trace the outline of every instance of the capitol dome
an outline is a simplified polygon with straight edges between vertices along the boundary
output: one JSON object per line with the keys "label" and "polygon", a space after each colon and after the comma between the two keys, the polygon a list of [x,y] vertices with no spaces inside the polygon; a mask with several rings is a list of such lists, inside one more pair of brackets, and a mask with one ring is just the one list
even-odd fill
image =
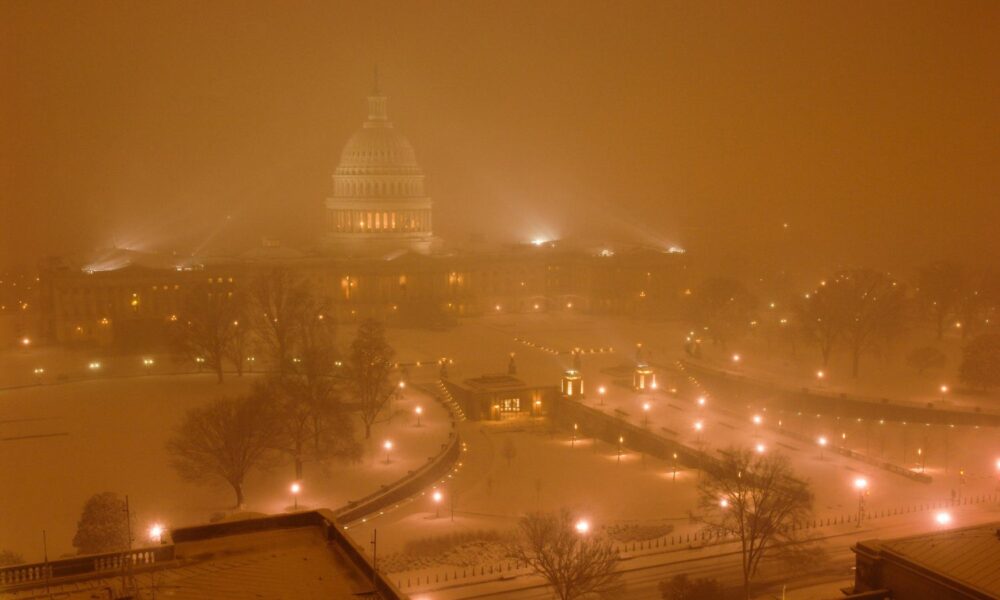
{"label": "capitol dome", "polygon": [[342,151],[339,163],[333,174],[333,196],[326,200],[327,226],[323,244],[332,251],[343,250],[351,254],[373,254],[393,250],[407,249],[422,252],[429,250],[432,237],[431,220],[431,201],[425,194],[424,177],[411,144],[389,121],[386,110],[387,98],[377,90],[368,99],[369,115],[362,127],[349,140]]}

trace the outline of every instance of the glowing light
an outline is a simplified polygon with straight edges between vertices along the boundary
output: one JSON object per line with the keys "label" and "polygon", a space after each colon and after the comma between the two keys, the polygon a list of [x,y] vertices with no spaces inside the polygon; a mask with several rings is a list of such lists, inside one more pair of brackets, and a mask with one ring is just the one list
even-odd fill
{"label": "glowing light", "polygon": [[947,385],[943,384],[939,387],[940,392],[943,394],[948,393],[949,389],[949,387]]}
{"label": "glowing light", "polygon": [[697,399],[697,404],[700,406],[705,406],[706,402],[706,397],[702,396]]}
{"label": "glowing light", "polygon": [[762,422],[762,417],[759,415],[754,414],[756,415],[753,415],[752,420],[755,425],[760,425]]}
{"label": "glowing light", "polygon": [[574,525],[576,532],[582,535],[587,534],[590,530],[590,523],[585,519],[579,519]]}
{"label": "glowing light", "polygon": [[387,440],[383,443],[383,448],[388,451],[392,449],[393,448],[393,444],[391,441]]}
{"label": "glowing light", "polygon": [[936,513],[934,518],[936,522],[940,525],[945,526],[952,522],[952,517],[950,513],[946,511],[941,511]]}
{"label": "glowing light", "polygon": [[728,499],[724,498],[721,498],[719,502],[719,506],[724,509],[729,507],[729,503]]}
{"label": "glowing light", "polygon": [[293,495],[298,495],[301,491],[301,486],[299,482],[293,482],[290,486],[290,490]]}
{"label": "glowing light", "polygon": [[150,540],[157,543],[161,543],[162,539],[165,529],[163,525],[158,523],[156,523],[149,527],[148,533]]}
{"label": "glowing light", "polygon": [[765,452],[766,448],[764,444],[762,443],[758,443],[755,447],[755,451],[759,454],[763,454]]}
{"label": "glowing light", "polygon": [[28,346],[32,343],[31,342],[30,338],[26,337],[25,337],[21,339],[21,344],[24,346]]}
{"label": "glowing light", "polygon": [[422,407],[421,406],[417,406],[415,409],[415,413],[418,415],[421,415],[423,411]]}
{"label": "glowing light", "polygon": [[606,393],[606,389],[604,385],[598,387],[598,393],[602,395],[603,395]]}
{"label": "glowing light", "polygon": [[100,362],[98,361],[93,361],[88,364],[88,369],[89,369],[93,371],[100,370],[102,366]]}
{"label": "glowing light", "polygon": [[733,354],[732,357],[732,361],[735,363],[739,363],[741,359],[741,355],[737,354]]}
{"label": "glowing light", "polygon": [[35,375],[39,375],[44,374],[45,370],[45,369],[41,367],[37,367],[33,371]]}
{"label": "glowing light", "polygon": [[436,491],[432,494],[432,498],[435,503],[440,504],[440,503],[443,499],[443,495],[440,491]]}
{"label": "glowing light", "polygon": [[643,411],[647,412],[650,410],[651,406],[649,402],[646,402],[642,405]]}
{"label": "glowing light", "polygon": [[818,443],[821,447],[825,447],[828,443],[828,439],[824,436],[820,436],[817,441]]}
{"label": "glowing light", "polygon": [[152,366],[155,362],[153,358],[148,357],[144,357],[142,361],[144,366]]}
{"label": "glowing light", "polygon": [[861,491],[865,490],[868,486],[868,480],[862,477],[854,479],[854,486],[857,490]]}
{"label": "glowing light", "polygon": [[694,429],[699,432],[702,431],[703,427],[703,422],[699,420],[694,423]]}
{"label": "glowing light", "polygon": [[530,243],[534,246],[538,247],[543,245],[546,243],[546,239],[536,238],[532,239]]}
{"label": "glowing light", "polygon": [[400,389],[404,389],[406,386],[406,385],[405,381],[399,381],[398,386]]}
{"label": "glowing light", "polygon": [[819,379],[823,379],[825,376],[825,372],[822,370],[818,370],[816,373],[816,377]]}

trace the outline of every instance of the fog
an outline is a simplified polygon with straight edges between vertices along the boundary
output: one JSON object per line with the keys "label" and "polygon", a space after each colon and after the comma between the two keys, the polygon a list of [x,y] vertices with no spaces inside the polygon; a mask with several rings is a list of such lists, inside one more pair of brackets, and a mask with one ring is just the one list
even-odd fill
{"label": "fog", "polygon": [[362,119],[377,64],[393,120],[414,144],[435,204],[435,233],[456,242],[478,234],[491,240],[524,241],[538,236],[680,244],[704,256],[739,257],[773,255],[819,269],[860,262],[895,269],[944,255],[982,261],[997,254],[991,235],[999,216],[997,168],[1000,94],[1000,13],[995,3],[816,4],[790,6],[712,3],[381,3],[6,3],[1,8],[0,178],[4,264],[32,265],[42,255],[79,253],[100,246],[236,252],[267,235],[302,248],[314,237],[341,146]]}

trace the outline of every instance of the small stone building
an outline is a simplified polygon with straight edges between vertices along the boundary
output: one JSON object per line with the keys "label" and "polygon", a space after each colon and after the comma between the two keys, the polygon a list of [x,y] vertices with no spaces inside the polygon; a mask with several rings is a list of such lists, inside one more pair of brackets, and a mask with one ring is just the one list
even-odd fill
{"label": "small stone building", "polygon": [[511,375],[505,374],[495,374],[481,376],[461,381],[443,380],[445,386],[470,420],[501,420],[529,416],[540,416],[546,413],[554,397],[558,395],[560,389],[556,386],[532,386]]}

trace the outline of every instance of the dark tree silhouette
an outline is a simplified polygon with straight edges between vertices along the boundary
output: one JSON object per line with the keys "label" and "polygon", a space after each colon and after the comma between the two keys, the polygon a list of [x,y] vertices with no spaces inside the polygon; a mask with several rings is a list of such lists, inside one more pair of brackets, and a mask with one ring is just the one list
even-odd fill
{"label": "dark tree silhouette", "polygon": [[788,458],[778,453],[760,454],[741,448],[731,448],[724,452],[721,462],[707,467],[699,485],[698,512],[692,515],[695,521],[702,523],[709,534],[730,536],[740,541],[745,598],[750,599],[750,586],[762,558],[773,553],[792,550],[794,546],[781,546],[786,543],[803,541],[800,527],[811,515],[813,495],[806,483],[794,477]]}
{"label": "dark tree silhouette", "polygon": [[906,358],[907,364],[916,370],[919,374],[923,374],[927,369],[934,368],[943,368],[947,361],[945,354],[940,350],[932,346],[917,347],[909,353]]}
{"label": "dark tree silhouette", "polygon": [[373,319],[366,319],[359,327],[348,356],[345,378],[349,391],[358,402],[365,430],[365,439],[370,439],[371,427],[392,397],[398,392],[398,383],[392,379],[394,351],[385,338],[384,325]]}
{"label": "dark tree silhouette", "polygon": [[182,351],[192,359],[202,361],[205,366],[215,372],[219,383],[223,381],[224,360],[230,355],[233,340],[238,328],[236,324],[240,314],[236,301],[228,290],[216,290],[206,285],[198,285],[189,292],[184,304],[183,321],[177,332],[179,336],[178,343]]}
{"label": "dark tree silhouette", "polygon": [[130,546],[129,525],[127,518],[126,504],[123,498],[111,492],[103,492],[95,495],[88,499],[82,510],[73,543],[79,554],[94,554],[127,550]]}
{"label": "dark tree silhouette", "polygon": [[[252,283],[249,291],[252,302],[255,330],[267,362],[271,368],[282,374],[291,370],[295,356],[295,344],[299,331],[306,321],[303,315],[314,310],[316,306],[309,283],[290,270],[283,268],[275,268],[263,274]],[[313,311],[312,316],[318,318],[318,314]]]}
{"label": "dark tree silhouette", "polygon": [[963,349],[963,356],[959,371],[960,380],[967,385],[987,390],[1000,384],[1000,334],[984,334],[976,337],[967,343]]}
{"label": "dark tree silhouette", "polygon": [[269,406],[257,394],[244,397],[216,399],[206,406],[190,409],[166,445],[171,458],[171,464],[184,479],[201,483],[222,480],[234,490],[237,509],[244,505],[243,486],[248,473],[255,468],[267,465],[268,452],[276,445],[278,420]]}
{"label": "dark tree silhouette", "polygon": [[941,341],[948,320],[957,315],[959,308],[967,293],[968,280],[965,269],[959,264],[949,261],[940,261],[920,268],[918,279],[918,296],[921,301],[921,305],[935,329],[937,339]]}
{"label": "dark tree silhouette", "polygon": [[668,580],[661,581],[658,586],[663,600],[725,600],[726,596],[724,588],[715,579],[703,578],[691,579],[685,574],[679,574]]}
{"label": "dark tree silhouette", "polygon": [[618,555],[610,541],[592,532],[581,533],[576,530],[570,513],[564,509],[555,513],[534,512],[522,517],[519,524],[520,542],[511,548],[511,554],[518,560],[525,563],[549,583],[559,600],[573,600],[591,595],[607,594],[620,586],[620,578],[616,570]]}
{"label": "dark tree silhouette", "polygon": [[738,280],[727,278],[712,278],[706,280],[695,290],[690,299],[689,312],[690,321],[698,327],[707,327],[706,335],[714,342],[726,347],[727,343],[736,339],[745,333],[749,328],[757,302],[756,298]]}

